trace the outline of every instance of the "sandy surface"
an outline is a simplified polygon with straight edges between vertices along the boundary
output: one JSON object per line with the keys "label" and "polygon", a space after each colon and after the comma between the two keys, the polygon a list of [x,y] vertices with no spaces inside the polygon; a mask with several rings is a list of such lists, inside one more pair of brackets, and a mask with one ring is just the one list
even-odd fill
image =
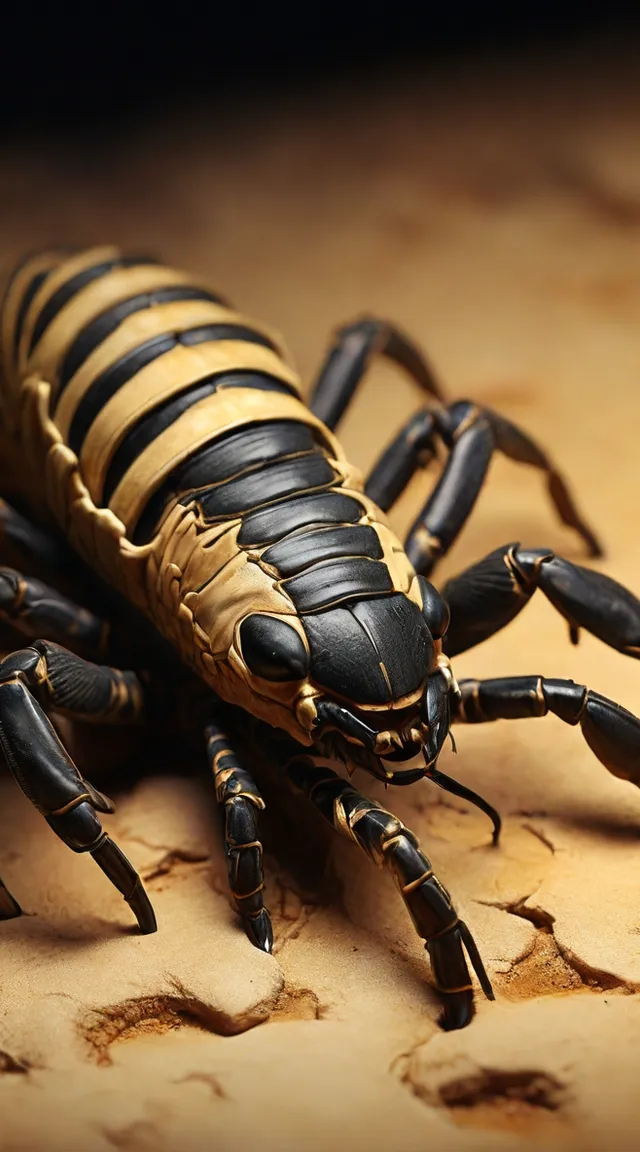
{"label": "sandy surface", "polygon": [[[250,948],[229,908],[221,847],[206,783],[164,775],[122,793],[109,827],[145,877],[158,911],[161,932],[145,939],[131,933],[126,909],[90,861],[69,854],[10,782],[0,781],[0,871],[27,914],[0,927],[0,1148],[5,1152],[31,1149],[199,1152],[206,1148],[422,1150],[637,1147],[637,1056],[640,1033],[640,793],[606,773],[575,731],[549,718],[458,730],[457,760],[447,751],[442,766],[486,795],[506,817],[502,848],[490,850],[486,819],[424,784],[386,798],[418,834],[477,937],[497,991],[495,1005],[479,999],[477,1019],[461,1034],[441,1034],[426,960],[392,884],[348,844],[319,837],[314,860],[281,859],[279,832],[268,840],[267,897],[274,914],[277,954],[269,958]],[[45,241],[115,241],[205,273],[242,307],[284,331],[305,379],[311,379],[332,326],[365,310],[389,315],[422,340],[450,394],[489,403],[536,434],[562,464],[607,545],[603,569],[640,592],[638,509],[640,388],[640,88],[632,83],[634,61],[601,57],[486,69],[261,112],[222,132],[208,119],[176,123],[90,154],[6,152],[0,170],[0,249],[3,266]],[[456,661],[457,676],[532,673],[572,677],[639,711],[640,668],[588,636],[572,649],[564,625],[541,595],[506,632]],[[578,561],[580,544],[554,521],[537,475],[497,459],[476,513],[439,574],[445,577],[507,540],[549,546]],[[421,402],[409,382],[379,367],[345,423],[343,439],[354,461],[366,468],[398,422]],[[407,527],[432,479],[421,476],[393,514],[399,529]]]}

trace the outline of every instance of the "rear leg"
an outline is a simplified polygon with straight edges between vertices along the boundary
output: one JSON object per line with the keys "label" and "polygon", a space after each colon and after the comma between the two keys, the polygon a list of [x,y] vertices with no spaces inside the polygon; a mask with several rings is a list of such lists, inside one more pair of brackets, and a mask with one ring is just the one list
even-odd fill
{"label": "rear leg", "polygon": [[79,563],[72,551],[62,540],[51,535],[34,524],[5,500],[0,498],[0,555],[3,561],[49,580],[71,579]]}
{"label": "rear leg", "polygon": [[546,474],[549,496],[562,522],[579,533],[592,557],[603,553],[596,535],[582,516],[566,483],[544,449],[523,430],[490,409],[463,400],[447,406],[435,374],[419,348],[389,321],[368,316],[339,330],[312,389],[309,404],[313,412],[335,431],[376,355],[383,355],[402,368],[434,399],[429,407],[411,417],[377,462],[366,481],[365,492],[385,511],[389,510],[418,468],[426,467],[436,453],[438,439],[450,453],[442,475],[409,533],[405,546],[411,563],[423,576],[428,576],[456,539],[472,511],[486,478],[491,458],[496,449],[515,461],[539,468]]}
{"label": "rear leg", "polygon": [[106,622],[35,577],[27,576],[11,568],[0,567],[0,620],[30,639],[41,637],[59,643],[88,658],[95,659],[102,658],[106,651],[109,627]]}
{"label": "rear leg", "polygon": [[442,474],[409,532],[405,545],[408,556],[417,571],[428,577],[455,542],[472,512],[486,479],[493,455],[497,450],[516,462],[535,467],[545,474],[549,497],[561,522],[575,530],[584,542],[590,556],[602,555],[601,546],[594,532],[582,516],[566,482],[545,451],[524,431],[491,410],[481,408],[467,401],[460,401],[442,410],[426,410],[413,416],[386,450],[367,478],[365,491],[385,512],[390,509],[418,468],[425,467],[435,455],[438,442],[442,442],[449,454]]}
{"label": "rear leg", "polygon": [[[77,605],[38,579],[25,576],[13,569],[0,567],[0,621],[29,638],[43,637],[49,640],[65,643],[79,653],[95,659],[103,655],[108,637],[108,625],[86,609]],[[46,554],[49,539],[12,511],[0,500],[0,525],[6,530],[8,524],[28,546],[42,543]],[[20,908],[0,878],[0,920],[20,916]],[[41,559],[44,553],[41,549],[37,554]]]}

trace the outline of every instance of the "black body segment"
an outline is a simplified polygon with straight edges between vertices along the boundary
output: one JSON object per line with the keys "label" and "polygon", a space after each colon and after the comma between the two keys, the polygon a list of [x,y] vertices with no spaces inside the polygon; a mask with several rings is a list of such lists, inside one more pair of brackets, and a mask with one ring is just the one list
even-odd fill
{"label": "black body segment", "polygon": [[337,695],[361,704],[384,704],[415,690],[424,679],[433,659],[433,645],[428,628],[418,607],[400,593],[387,596],[360,600],[304,617],[304,626],[311,653],[310,673],[315,683]]}
{"label": "black body segment", "polygon": [[367,596],[374,596],[394,590],[387,566],[377,561],[361,558],[351,558],[320,563],[298,575],[283,581],[283,586],[300,614],[314,612],[348,599],[357,600]]}
{"label": "black body segment", "polygon": [[292,459],[269,464],[260,470],[228,481],[195,494],[205,520],[212,521],[236,517],[254,509],[297,493],[330,486],[335,479],[335,473],[324,455],[319,451],[311,451]]}
{"label": "black body segment", "polygon": [[372,527],[364,525],[355,527],[343,526],[333,528],[325,527],[290,536],[268,549],[261,557],[264,562],[277,568],[283,577],[293,575],[318,562],[343,557],[365,557],[371,559],[382,559],[383,553],[378,536]]}
{"label": "black body segment", "polygon": [[361,704],[383,704],[390,699],[390,689],[370,640],[368,636],[347,606],[340,606],[304,618],[304,627],[309,643],[311,656],[310,672],[313,682],[339,697],[350,699]]}
{"label": "black body segment", "polygon": [[62,393],[71,379],[92,352],[118,328],[129,316],[157,305],[174,302],[200,300],[215,303],[223,303],[221,298],[202,288],[185,285],[179,285],[149,292],[137,294],[109,308],[87,324],[76,336],[65,355],[60,372],[58,396]]}
{"label": "black body segment", "polygon": [[[182,491],[198,488],[205,484],[214,484],[263,466],[268,460],[312,450],[315,446],[311,432],[308,427],[292,422],[269,422],[219,437],[188,460],[180,469],[175,482]],[[129,432],[114,455],[105,480],[103,499],[107,504],[115,488],[127,470],[142,451],[184,411],[217,390],[219,378],[214,376],[191,385],[178,395],[153,409],[138,421]]]}
{"label": "black body segment", "polygon": [[33,329],[29,345],[30,353],[36,347],[49,325],[63,308],[67,304],[87,286],[115,269],[155,264],[157,262],[149,257],[131,256],[103,262],[85,269],[69,279],[57,289],[41,309]]}
{"label": "black body segment", "polygon": [[267,421],[217,438],[212,444],[204,448],[184,465],[179,474],[180,487],[196,488],[205,484],[213,486],[233,477],[239,477],[251,471],[260,470],[267,464],[276,461],[281,462],[290,457],[317,451],[317,446],[310,428],[294,421]]}
{"label": "black body segment", "polygon": [[265,337],[249,329],[234,327],[234,336],[229,335],[229,326],[221,325],[200,326],[177,333],[156,336],[140,345],[123,356],[97,377],[84,395],[75,412],[69,432],[69,444],[74,452],[79,453],[90,426],[110,399],[133,377],[145,367],[178,345],[193,346],[213,341],[234,338],[256,343],[271,348],[271,343]]}
{"label": "black body segment", "polygon": [[338,491],[314,495],[294,498],[284,503],[251,513],[244,517],[238,536],[239,545],[246,548],[272,543],[299,529],[313,525],[354,524],[363,517],[364,508],[357,500]]}

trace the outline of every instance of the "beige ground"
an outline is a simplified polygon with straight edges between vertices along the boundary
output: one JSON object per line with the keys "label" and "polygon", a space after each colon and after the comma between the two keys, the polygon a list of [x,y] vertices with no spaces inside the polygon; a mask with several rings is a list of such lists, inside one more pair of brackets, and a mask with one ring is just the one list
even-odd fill
{"label": "beige ground", "polygon": [[[228,907],[222,857],[208,797],[194,782],[152,778],[121,800],[113,831],[146,877],[160,917],[161,933],[144,939],[129,933],[127,912],[90,861],[71,856],[8,781],[0,787],[0,870],[29,914],[0,928],[0,1148],[198,1152],[202,1149],[360,1149],[377,1152],[548,1147],[637,1148],[640,951],[640,794],[602,769],[576,733],[552,718],[459,731],[455,773],[495,802],[507,818],[503,847],[491,852],[484,818],[422,786],[392,796],[398,814],[418,832],[476,934],[496,985],[497,1004],[479,1001],[476,1021],[462,1034],[440,1034],[426,962],[391,883],[347,845],[336,842],[315,869],[334,881],[326,887],[269,859],[268,894],[276,925],[276,956],[268,958],[250,948]],[[640,89],[633,85],[634,58],[618,56],[487,69],[259,113],[228,132],[184,121],[90,156],[6,153],[0,171],[1,264],[49,239],[119,241],[205,272],[242,306],[285,331],[304,376],[309,380],[333,325],[366,309],[390,315],[423,340],[450,392],[493,404],[537,434],[560,460],[608,545],[604,569],[640,591],[638,508],[640,391]],[[505,633],[457,662],[458,674],[541,673],[573,677],[639,710],[640,669],[589,637],[572,650],[562,622],[541,598]],[[549,545],[578,560],[577,541],[554,522],[537,476],[497,460],[476,515],[442,571],[451,573],[507,539]],[[343,438],[354,459],[366,467],[397,422],[420,400],[407,382],[380,368],[347,421]],[[395,522],[405,528],[427,485],[423,477],[401,503]]]}

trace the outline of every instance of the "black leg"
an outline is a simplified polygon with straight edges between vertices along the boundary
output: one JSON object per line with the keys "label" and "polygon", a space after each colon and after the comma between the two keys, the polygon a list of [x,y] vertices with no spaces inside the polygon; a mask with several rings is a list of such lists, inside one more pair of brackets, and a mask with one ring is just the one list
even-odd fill
{"label": "black leg", "polygon": [[542,716],[551,712],[568,724],[580,725],[584,738],[596,756],[613,775],[640,785],[640,721],[630,712],[603,696],[569,680],[530,676],[479,681],[471,680],[460,681],[461,694],[453,720],[465,723],[481,723],[495,720]]}
{"label": "black leg", "polygon": [[90,664],[56,645],[38,640],[35,645],[12,654],[0,663],[0,744],[11,772],[27,797],[44,816],[55,833],[75,852],[89,852],[129,904],[143,933],[155,932],[157,922],[136,870],[104,831],[96,813],[113,812],[112,803],[83,778],[61,743],[45,712],[49,706],[76,719],[110,722],[133,722],[141,717],[142,689],[134,674]]}
{"label": "black leg", "polygon": [[473,1015],[473,992],[465,955],[465,948],[487,997],[493,1000],[493,992],[471,933],[457,915],[449,895],[435,875],[428,859],[420,849],[414,834],[393,815],[361,794],[329,768],[317,766],[310,757],[302,756],[288,763],[287,774],[294,786],[306,795],[334,828],[354,841],[378,867],[387,866],[397,884],[418,933],[426,942],[438,990],[444,995],[443,1026],[447,1029],[463,1028]]}
{"label": "black leg", "polygon": [[413,415],[383,453],[366,479],[365,492],[384,512],[389,511],[409,483],[416,471],[428,467],[436,454],[438,426],[435,412],[424,409]]}
{"label": "black leg", "polygon": [[339,329],[312,390],[309,405],[313,413],[332,429],[336,428],[375,355],[383,355],[407,371],[411,377],[436,399],[442,400],[440,388],[431,369],[422,354],[409,338],[387,321],[374,318],[365,318]]}
{"label": "black leg", "polygon": [[100,658],[105,653],[108,631],[108,625],[86,609],[81,607],[38,579],[26,576],[10,568],[0,567],[0,619],[31,639],[41,637],[63,644],[79,654],[92,659]]}
{"label": "black leg", "polygon": [[262,845],[258,833],[258,812],[264,809],[264,802],[252,777],[239,763],[226,737],[216,723],[206,730],[208,757],[214,778],[217,800],[224,810],[226,855],[231,892],[247,936],[255,946],[267,952],[272,952],[273,936],[271,920],[263,901],[264,878]]}
{"label": "black leg", "polygon": [[407,554],[417,571],[426,576],[430,574],[438,560],[449,550],[472,511],[485,480],[493,452],[497,449],[516,462],[532,465],[546,473],[549,496],[561,521],[576,531],[583,539],[591,556],[602,555],[599,542],[591,529],[582,518],[564,481],[542,449],[528,436],[514,425],[489,410],[479,408],[465,401],[451,405],[444,413],[436,414],[437,426],[450,453],[441,477],[408,535],[406,543]]}
{"label": "black leg", "polygon": [[70,575],[77,562],[72,553],[63,543],[36,526],[4,500],[0,498],[0,550],[2,558],[32,571],[44,574],[49,578]]}
{"label": "black leg", "polygon": [[498,549],[445,585],[441,592],[451,611],[450,627],[443,641],[446,654],[453,656],[478,644],[503,628],[526,606],[536,589],[540,589],[568,623],[572,641],[577,644],[580,628],[584,628],[610,646],[631,657],[640,658],[640,602],[631,592],[604,574],[572,564],[547,549],[523,549],[516,543]]}

